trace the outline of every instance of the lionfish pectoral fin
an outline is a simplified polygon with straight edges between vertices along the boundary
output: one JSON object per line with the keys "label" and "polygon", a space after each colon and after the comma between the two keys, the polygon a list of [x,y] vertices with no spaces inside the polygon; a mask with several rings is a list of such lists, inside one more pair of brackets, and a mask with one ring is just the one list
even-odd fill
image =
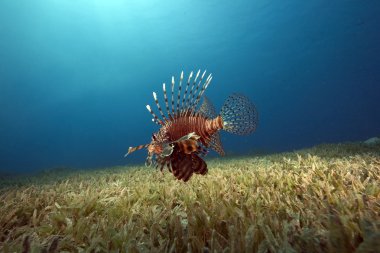
{"label": "lionfish pectoral fin", "polygon": [[203,175],[207,174],[207,165],[204,160],[197,155],[195,154],[189,154],[185,155],[183,154],[180,156],[171,158],[171,162],[172,172],[175,177],[179,180],[184,180],[182,181],[187,182],[191,177],[194,173]]}
{"label": "lionfish pectoral fin", "polygon": [[194,173],[203,175],[207,174],[208,171],[206,162],[201,158],[197,155],[193,154],[192,156],[192,160]]}

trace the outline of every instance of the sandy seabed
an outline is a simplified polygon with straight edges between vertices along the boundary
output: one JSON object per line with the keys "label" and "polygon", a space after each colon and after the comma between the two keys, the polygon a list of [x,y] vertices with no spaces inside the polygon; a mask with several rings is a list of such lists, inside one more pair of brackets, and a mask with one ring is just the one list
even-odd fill
{"label": "sandy seabed", "polygon": [[5,178],[0,180],[0,252],[343,252],[380,252],[380,145],[369,146],[358,143],[321,145],[296,152],[261,156],[249,156],[207,160],[209,172],[206,176],[195,175],[186,183],[177,180],[168,171],[164,173],[143,167],[121,167],[82,171],[49,170],[32,177]]}

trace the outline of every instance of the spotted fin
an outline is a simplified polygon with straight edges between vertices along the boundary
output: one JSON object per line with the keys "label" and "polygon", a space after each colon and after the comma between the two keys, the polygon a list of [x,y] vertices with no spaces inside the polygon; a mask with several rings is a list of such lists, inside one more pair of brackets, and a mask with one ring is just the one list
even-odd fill
{"label": "spotted fin", "polygon": [[258,114],[256,109],[253,103],[246,96],[239,94],[233,94],[228,97],[223,106],[220,113],[223,121],[223,130],[232,133],[240,135],[246,135],[251,133],[255,131],[257,126],[258,120]]}

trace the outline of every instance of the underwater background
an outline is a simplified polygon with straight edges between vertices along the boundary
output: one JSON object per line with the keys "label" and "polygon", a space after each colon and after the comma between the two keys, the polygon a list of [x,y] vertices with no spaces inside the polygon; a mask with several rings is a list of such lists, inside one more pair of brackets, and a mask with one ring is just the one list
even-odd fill
{"label": "underwater background", "polygon": [[289,151],[322,143],[354,141],[362,141],[380,134],[380,15],[380,0],[342,0],[336,1],[314,0],[271,1],[267,0],[205,1],[97,0],[76,1],[70,0],[31,1],[23,0],[1,0],[0,5],[0,171],[8,173],[27,172],[59,166],[89,168],[129,164],[143,164],[146,152],[142,150],[124,160],[123,156],[129,147],[150,142],[151,134],[158,129],[144,105],[153,103],[152,92],[156,91],[161,96],[163,82],[169,83],[173,74],[177,79],[182,69],[187,76],[190,71],[201,69],[213,73],[213,80],[205,93],[219,110],[227,96],[233,92],[243,93],[255,103],[259,113],[259,127],[253,135],[242,137],[222,133],[222,142],[228,155]]}

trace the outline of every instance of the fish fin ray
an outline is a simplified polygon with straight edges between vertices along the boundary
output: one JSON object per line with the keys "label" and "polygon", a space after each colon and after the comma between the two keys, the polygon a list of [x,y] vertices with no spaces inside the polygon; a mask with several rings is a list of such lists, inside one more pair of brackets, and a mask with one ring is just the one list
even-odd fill
{"label": "fish fin ray", "polygon": [[220,136],[221,135],[217,132],[213,134],[209,143],[211,149],[212,149],[218,153],[219,155],[224,156],[225,154],[225,152],[223,148]]}
{"label": "fish fin ray", "polygon": [[212,119],[217,117],[217,114],[215,108],[210,100],[205,96],[203,98],[203,102],[200,107],[198,112],[203,116],[207,117],[208,118]]}
{"label": "fish fin ray", "polygon": [[220,114],[222,118],[223,122],[223,130],[232,133],[240,135],[246,135],[251,133],[255,131],[257,127],[258,119],[258,114],[256,109],[253,103],[249,99],[249,98],[243,95],[234,93],[229,96],[225,102],[221,110]]}

